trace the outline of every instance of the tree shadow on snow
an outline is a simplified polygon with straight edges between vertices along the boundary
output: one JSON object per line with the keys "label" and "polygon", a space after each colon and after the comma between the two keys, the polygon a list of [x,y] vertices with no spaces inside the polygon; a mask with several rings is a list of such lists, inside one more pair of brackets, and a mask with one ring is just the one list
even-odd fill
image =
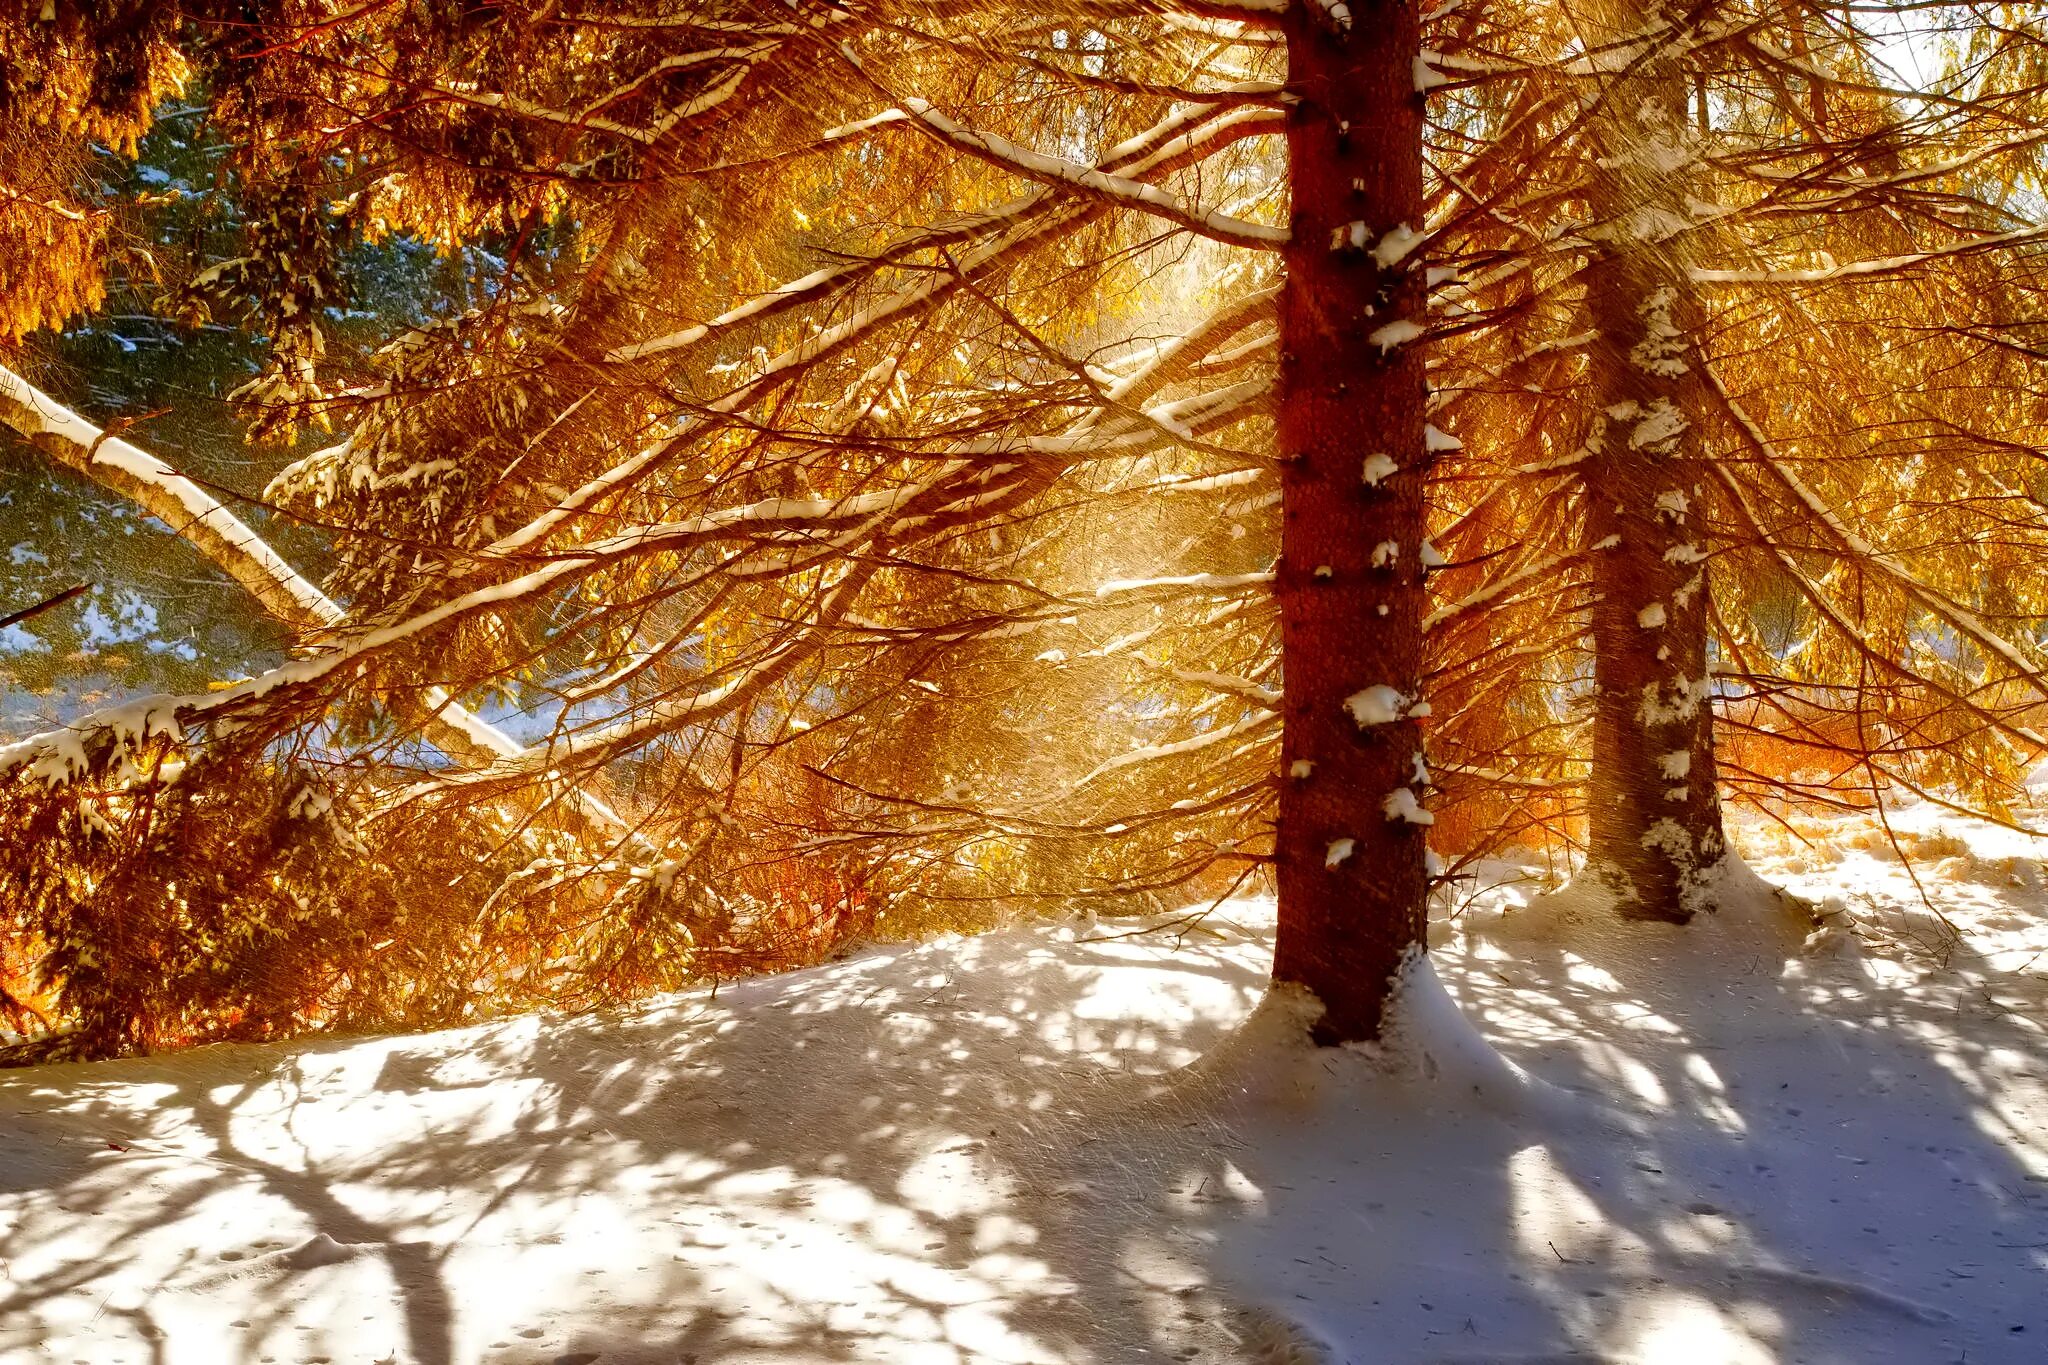
{"label": "tree shadow on snow", "polygon": [[1494,1043],[1578,1102],[1494,1109],[1427,1079],[1383,1080],[1353,1058],[1311,1053],[1283,1064],[1330,1071],[1316,1086],[1242,1086],[1177,1072],[1226,1038],[1262,990],[1261,945],[1225,927],[1220,935],[1061,942],[1036,931],[902,949],[607,1018],[511,1021],[460,1034],[201,1052],[0,1078],[0,1112],[39,1114],[26,1152],[0,1161],[0,1354],[111,1364],[161,1359],[738,1365],[742,1362],[1235,1362],[1352,1361],[1828,1361],[2024,1359],[2048,1323],[2007,1317],[2043,1253],[1998,1246],[2045,1241],[2043,1185],[2025,1181],[2007,1089],[2042,1053],[2032,1024],[1977,1020],[1953,1049],[1938,997],[1894,998],[1835,963],[1818,979],[1786,979],[1775,960],[1702,991],[1688,949],[1531,944],[1445,953],[1445,975]]}
{"label": "tree shadow on snow", "polygon": [[1469,1015],[1531,1069],[1600,1102],[1624,1140],[1551,1143],[1525,1183],[1548,1207],[1522,1215],[1558,1246],[1549,1263],[1533,1258],[1547,1297],[1562,1307],[1569,1344],[1595,1359],[1862,1362],[2038,1361],[2048,1324],[2039,1289],[2048,1260],[2048,1147],[2020,1114],[2041,1114],[2041,1023],[1992,1004],[1976,986],[1992,968],[1959,944],[1944,968],[1911,985],[1893,965],[1830,949],[1805,957],[1797,934],[1752,924],[1627,925],[1550,941],[1542,933],[1469,948],[1460,981]]}

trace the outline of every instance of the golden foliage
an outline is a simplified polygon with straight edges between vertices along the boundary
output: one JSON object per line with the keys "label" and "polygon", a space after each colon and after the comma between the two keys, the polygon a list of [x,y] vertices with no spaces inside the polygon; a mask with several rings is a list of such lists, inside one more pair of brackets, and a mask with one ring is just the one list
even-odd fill
{"label": "golden foliage", "polygon": [[132,151],[159,103],[182,88],[190,70],[174,38],[177,21],[172,7],[134,0],[98,5],[47,6],[11,0],[0,11],[0,340],[11,341],[39,328],[53,327],[98,305],[104,296],[101,278],[108,235],[107,211],[78,194],[89,142]]}
{"label": "golden foliage", "polygon": [[[271,497],[329,535],[351,620],[306,637],[300,660],[180,711],[202,753],[177,781],[0,792],[0,835],[43,840],[8,892],[16,952],[45,955],[57,1005],[105,1049],[302,1027],[406,1025],[543,1002],[585,1007],[709,976],[817,960],[853,937],[978,924],[1033,906],[1149,907],[1235,889],[1269,862],[1285,671],[1267,579],[1279,542],[1272,254],[1245,245],[1288,219],[1275,34],[1214,16],[1090,5],[610,6],[605,22],[570,22],[549,6],[342,8],[301,0],[230,45],[217,116],[240,132],[239,171],[279,201],[262,266],[277,320],[317,315],[342,234],[413,232],[449,248],[488,236],[503,268],[475,314],[399,336],[347,393],[318,374],[317,323],[297,334],[279,410],[334,419],[348,437],[286,470]],[[1724,786],[1738,800],[1868,801],[1889,790],[1938,788],[2000,816],[2035,745],[2048,599],[2041,251],[2013,233],[2042,182],[2033,108],[2047,47],[2024,6],[1971,39],[1967,109],[1889,94],[1854,18],[1757,0],[1682,40],[1697,100],[1685,222],[1661,224],[1702,267],[1686,354],[1703,380],[1692,409]],[[1443,16],[1438,21],[1425,268],[1439,273],[1430,349],[1445,454],[1430,491],[1438,570],[1428,644],[1433,838],[1451,871],[1509,845],[1561,855],[1584,836],[1591,576],[1584,452],[1607,419],[1587,363],[1590,277],[1623,227],[1592,217],[1603,67],[1568,5]],[[90,216],[75,245],[0,252],[16,332],[92,304]],[[501,707],[532,742],[450,760],[423,740],[452,697]],[[0,151],[61,203],[83,123]],[[310,852],[289,811],[316,788],[361,852]],[[170,948],[133,933],[138,906],[180,927]],[[105,940],[122,985],[64,949]],[[9,201],[1,225],[53,221]]]}

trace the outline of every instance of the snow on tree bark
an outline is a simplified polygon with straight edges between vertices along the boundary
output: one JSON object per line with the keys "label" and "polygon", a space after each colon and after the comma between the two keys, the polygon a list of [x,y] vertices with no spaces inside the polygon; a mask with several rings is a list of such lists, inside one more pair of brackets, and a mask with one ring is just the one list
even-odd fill
{"label": "snow on tree bark", "polygon": [[[1325,1007],[1316,1038],[1331,1043],[1378,1038],[1396,972],[1425,939],[1427,814],[1415,806],[1422,739],[1418,723],[1422,632],[1426,389],[1422,356],[1411,336],[1426,314],[1426,285],[1419,254],[1376,251],[1375,245],[1413,232],[1422,223],[1422,98],[1412,75],[1421,39],[1418,12],[1407,0],[1364,5],[1355,24],[1333,25],[1321,11],[1295,5],[1286,14],[1292,226],[1282,301],[1278,433],[1283,459],[1282,542],[1276,589],[1281,613],[1284,686],[1281,790],[1275,848],[1280,912],[1273,977],[1311,990]],[[1362,695],[1399,697],[1398,714],[1363,724],[1350,701]]]}
{"label": "snow on tree bark", "polygon": [[[1598,336],[1589,349],[1597,433],[1582,469],[1593,589],[1594,704],[1588,873],[1610,884],[1624,917],[1684,922],[1702,875],[1725,851],[1715,770],[1707,643],[1709,590],[1701,509],[1704,475],[1695,424],[1700,378],[1687,352],[1697,317],[1684,247],[1694,223],[1686,211],[1684,163],[1689,160],[1685,82],[1675,53],[1652,53],[1603,81],[1592,125],[1598,155],[1590,171],[1589,311]],[[1594,38],[1613,43],[1646,19],[1631,7],[1602,3],[1590,23]]]}

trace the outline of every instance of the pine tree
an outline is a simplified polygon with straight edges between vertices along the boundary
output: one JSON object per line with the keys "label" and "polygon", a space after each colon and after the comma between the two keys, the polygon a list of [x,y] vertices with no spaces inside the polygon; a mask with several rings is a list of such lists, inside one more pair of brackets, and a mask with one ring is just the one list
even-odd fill
{"label": "pine tree", "polygon": [[[1261,11],[1212,6],[1204,16],[1044,16],[1018,27],[978,14],[751,11],[623,25],[530,24],[516,11],[474,28],[371,11],[325,27],[238,34],[232,118],[268,135],[254,166],[288,206],[353,177],[364,218],[456,239],[489,224],[517,234],[502,288],[470,315],[396,339],[379,382],[349,392],[319,382],[318,331],[299,329],[279,353],[281,426],[323,413],[351,426],[347,440],[293,463],[271,496],[335,529],[339,593],[304,659],[210,693],[102,719],[112,746],[17,745],[16,771],[84,777],[118,771],[165,735],[283,739],[336,713],[368,728],[350,811],[380,838],[495,809],[531,853],[491,902],[554,903],[566,878],[611,909],[583,950],[615,987],[713,968],[745,920],[759,942],[782,910],[716,869],[736,852],[702,831],[708,808],[767,835],[849,722],[900,729],[977,641],[1090,629],[1059,592],[1016,575],[1017,533],[1072,540],[1077,511],[1139,479],[1188,511],[1272,470],[1267,421],[1288,432],[1279,551],[1283,745],[1292,772],[1280,800],[1285,944],[1279,975],[1322,996],[1330,1040],[1374,1035],[1397,968],[1421,944],[1426,776],[1419,739],[1425,437],[1423,417],[1419,39],[1414,8],[1391,4],[1355,24],[1341,5],[1283,32]],[[1246,779],[1213,804],[1102,777],[1151,766],[1143,752],[1044,771],[1038,795],[1084,786],[1150,813],[1122,859],[1075,869],[1086,883],[1135,889],[1224,858],[1257,857],[1271,780]],[[1017,817],[973,801],[936,820],[930,792],[891,792],[858,780],[836,819],[895,808],[862,838],[871,879],[958,849],[938,895]],[[391,768],[411,717],[494,687],[543,701],[555,727],[527,748],[461,756],[468,770]],[[1085,616],[1110,621],[1151,605],[1173,639],[1216,655],[1216,600],[1258,615],[1271,569],[1096,582]],[[1119,312],[1183,251],[1227,263],[1234,278],[1172,345],[1149,344]],[[1218,671],[1167,666],[1166,695],[1195,688],[1194,738],[1156,746],[1168,760],[1264,727],[1279,698]],[[330,293],[334,251],[302,225],[251,254],[282,266],[262,306],[294,320]],[[563,273],[525,253],[535,213],[554,205],[582,220],[584,264]],[[633,813],[609,830],[559,825],[560,801],[612,787]],[[1156,657],[1119,662],[1135,718],[1163,694]],[[1301,235],[1272,222],[1290,178],[1255,146],[1286,133]],[[339,160],[300,111],[350,109],[354,139]],[[1275,80],[1283,39],[1297,49],[1298,93]],[[1203,200],[1233,183],[1250,217]],[[1083,833],[1038,817],[1026,840]],[[396,735],[363,709],[381,701],[402,724]],[[1292,269],[1277,292],[1267,262],[1278,253]],[[308,220],[264,213],[264,233]],[[565,861],[559,834],[589,840]],[[1103,839],[1131,826],[1096,817]]]}
{"label": "pine tree", "polygon": [[[1998,90],[1917,105],[1879,89],[1853,19],[1774,9],[1445,11],[1195,0],[1142,14],[1083,3],[1020,15],[964,6],[621,8],[586,23],[540,8],[331,10],[191,30],[182,55],[216,87],[254,219],[214,284],[273,344],[246,402],[259,438],[331,424],[338,439],[295,451],[265,496],[318,535],[320,589],[214,499],[179,526],[298,630],[296,658],[212,691],[126,708],[11,748],[0,818],[39,832],[24,913],[68,943],[119,923],[97,887],[149,895],[135,849],[247,847],[262,865],[207,879],[207,916],[289,938],[282,912],[238,889],[274,876],[325,906],[373,902],[383,883],[319,880],[289,842],[229,838],[234,819],[317,828],[382,877],[423,850],[472,866],[445,904],[408,906],[411,968],[338,934],[302,970],[297,1019],[604,1000],[692,979],[812,960],[848,935],[976,923],[1023,905],[1160,906],[1272,873],[1281,891],[1277,978],[1320,997],[1326,1041],[1374,1037],[1401,967],[1422,947],[1431,836],[1458,860],[1516,841],[1592,843],[1593,870],[1631,913],[1676,920],[1700,900],[1718,847],[1718,798],[1797,795],[1805,779],[1758,771],[1757,744],[1787,741],[1882,782],[1964,782],[1992,806],[2032,737],[2039,600],[1982,575],[1974,546],[2011,571],[2039,561],[2030,508],[2037,421],[2019,391],[2033,227],[1990,187],[2034,155]],[[412,320],[358,368],[339,362],[325,309],[363,282],[358,243],[410,231],[476,267],[459,314]],[[114,1039],[157,1038],[136,1014],[225,1019],[218,981],[127,995],[103,972],[80,988]],[[148,468],[135,497],[186,499],[193,489],[53,407],[34,420],[52,453],[88,472]],[[216,784],[255,772],[273,799],[241,812]],[[109,842],[84,810],[129,810]]]}
{"label": "pine tree", "polygon": [[1421,686],[1424,579],[1438,561],[1427,537],[1423,494],[1427,475],[1426,390],[1419,341],[1425,330],[1426,288],[1417,250],[1423,229],[1421,42],[1417,12],[1398,0],[1359,8],[1292,6],[1287,19],[1291,222],[1280,314],[1277,432],[1283,461],[1278,581],[1285,688],[1281,794],[1275,852],[1281,911],[1274,977],[1308,987],[1327,1008],[1318,1034],[1334,1042],[1376,1038],[1403,958],[1424,944],[1428,776],[1418,718],[1430,713]]}
{"label": "pine tree", "polygon": [[1587,120],[1587,315],[1593,339],[1587,351],[1594,424],[1577,475],[1583,486],[1593,657],[1588,863],[1591,877],[1611,879],[1618,908],[1626,916],[1683,921],[1724,850],[1716,776],[1708,637],[1707,545],[1703,543],[1698,384],[1688,349],[1702,322],[1688,271],[1697,230],[1687,193],[1695,139],[1674,20],[1666,11],[1594,5],[1577,21],[1582,47],[1604,76]]}
{"label": "pine tree", "polygon": [[[1484,664],[1485,701],[1475,711],[1460,680],[1442,691],[1449,773],[1486,769],[1479,792],[1454,798],[1588,843],[1586,874],[1624,913],[1676,921],[1711,905],[1721,786],[1746,802],[1871,801],[1937,783],[2006,819],[2017,775],[2039,742],[2022,713],[2043,695],[2028,609],[1989,594],[1967,544],[2025,556],[2034,538],[2008,511],[2017,467],[2041,441],[2024,418],[1999,451],[1974,438],[1992,395],[2026,388],[2018,355],[2000,340],[2020,311],[2011,292],[2033,276],[2034,228],[2004,200],[1989,160],[2020,180],[2030,173],[2005,127],[2023,93],[1959,67],[1938,99],[1893,89],[1866,19],[1793,7],[1521,10],[1484,37],[1487,71],[1503,93],[1472,135],[1493,149],[1459,178],[1467,213],[1490,216],[1498,266],[1463,287],[1493,336],[1456,351],[1444,387],[1487,403],[1489,452],[1461,457],[1461,507],[1444,539],[1455,560],[1508,565],[1490,577],[1450,574],[1453,658],[1541,660],[1517,681]],[[1540,774],[1533,799],[1492,755],[1514,733],[1540,736],[1521,768]],[[1541,795],[1545,778],[1582,786],[1584,829]],[[1584,613],[1532,618],[1515,587]],[[1558,704],[1589,688],[1584,710]]]}

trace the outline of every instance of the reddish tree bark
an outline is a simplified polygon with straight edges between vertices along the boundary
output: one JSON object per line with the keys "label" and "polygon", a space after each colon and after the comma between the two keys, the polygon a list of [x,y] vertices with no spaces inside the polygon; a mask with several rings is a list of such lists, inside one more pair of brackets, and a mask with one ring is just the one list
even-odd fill
{"label": "reddish tree bark", "polygon": [[[1708,658],[1707,545],[1699,506],[1705,483],[1692,415],[1698,411],[1698,377],[1688,356],[1699,320],[1686,265],[1695,225],[1684,194],[1689,144],[1684,76],[1676,56],[1658,51],[1609,77],[1591,125],[1597,154],[1589,190],[1594,258],[1588,271],[1591,320],[1598,336],[1590,352],[1598,431],[1583,470],[1593,588],[1594,704],[1588,874],[1607,883],[1623,916],[1682,922],[1690,917],[1702,875],[1722,858],[1725,846],[1717,794]],[[1603,0],[1586,26],[1588,45],[1622,42],[1647,22],[1644,11]]]}
{"label": "reddish tree bark", "polygon": [[1282,453],[1283,525],[1278,581],[1285,688],[1281,787],[1276,845],[1279,916],[1274,978],[1312,990],[1326,1010],[1315,1034],[1325,1044],[1378,1037],[1395,973],[1424,943],[1427,886],[1419,691],[1422,649],[1426,385],[1418,337],[1425,320],[1426,277],[1411,235],[1423,226],[1422,146],[1423,96],[1417,90],[1420,18],[1411,0],[1354,0],[1349,23],[1314,3],[1287,10],[1291,232],[1280,315],[1279,439]]}

